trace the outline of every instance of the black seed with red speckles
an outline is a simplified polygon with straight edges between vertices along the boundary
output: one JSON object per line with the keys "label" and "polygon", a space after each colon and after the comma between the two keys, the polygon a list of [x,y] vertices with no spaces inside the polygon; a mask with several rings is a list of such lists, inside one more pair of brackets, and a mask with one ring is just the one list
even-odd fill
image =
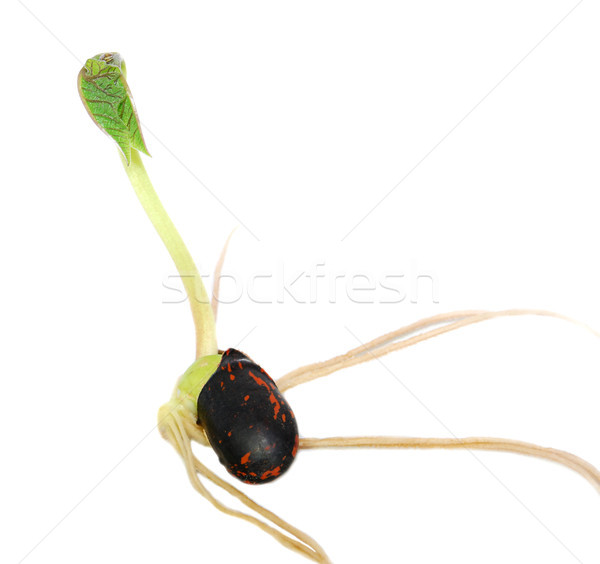
{"label": "black seed with red speckles", "polygon": [[198,424],[203,426],[208,438],[220,461],[233,476],[247,483],[257,484],[269,482],[283,474],[289,467],[295,458],[298,442],[298,430],[294,415],[275,383],[263,369],[242,353],[234,349],[228,349],[223,355],[219,366],[203,388],[198,397]]}

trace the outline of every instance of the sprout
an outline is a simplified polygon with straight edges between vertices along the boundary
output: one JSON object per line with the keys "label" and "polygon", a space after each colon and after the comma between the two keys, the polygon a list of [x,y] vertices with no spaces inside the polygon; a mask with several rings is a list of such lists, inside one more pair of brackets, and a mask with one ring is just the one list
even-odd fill
{"label": "sprout", "polygon": [[133,100],[126,79],[126,67],[124,61],[118,53],[103,53],[87,60],[78,77],[78,87],[81,98],[91,118],[101,130],[114,139],[127,163],[131,163],[131,148],[136,149],[149,155],[143,138],[139,121]]}
{"label": "sprout", "polygon": [[[593,465],[570,453],[514,440],[484,437],[457,438],[365,437],[299,438],[295,417],[283,394],[288,389],[472,324],[507,316],[534,315],[552,317],[575,323],[600,336],[587,326],[554,312],[522,309],[498,311],[458,311],[427,318],[382,336],[332,359],[298,368],[275,381],[258,365],[246,355],[233,349],[223,352],[217,347],[215,324],[217,312],[220,273],[229,238],[217,264],[212,304],[190,254],[162,205],[148,177],[139,153],[148,153],[133,100],[126,79],[126,65],[118,53],[104,53],[88,59],[78,75],[78,89],[85,108],[98,127],[116,142],[126,172],[141,203],[170,254],[182,278],[189,300],[196,333],[196,356],[190,367],[178,380],[171,398],[158,411],[158,427],[161,434],[181,456],[193,487],[217,508],[227,514],[250,522],[271,535],[282,544],[316,562],[330,562],[324,550],[314,539],[255,502],[242,492],[207,468],[192,452],[192,442],[213,447],[226,469],[235,477],[247,483],[267,483],[282,476],[295,458],[299,448],[461,448],[509,452],[527,455],[557,462],[579,473],[600,492],[600,473]],[[247,513],[230,508],[210,493],[203,484],[201,477],[209,480],[240,501],[253,513]]]}

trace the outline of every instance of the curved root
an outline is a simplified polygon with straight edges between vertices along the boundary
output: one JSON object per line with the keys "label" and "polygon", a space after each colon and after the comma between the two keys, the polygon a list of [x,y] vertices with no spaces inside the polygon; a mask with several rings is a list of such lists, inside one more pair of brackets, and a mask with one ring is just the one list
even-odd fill
{"label": "curved root", "polygon": [[[282,392],[296,386],[330,374],[339,370],[369,361],[440,335],[477,323],[502,317],[530,315],[551,317],[564,320],[584,328],[599,338],[600,333],[583,323],[563,315],[546,310],[528,309],[509,309],[498,311],[472,310],[459,311],[442,314],[426,318],[379,337],[369,342],[328,360],[304,366],[290,372],[277,380],[278,387]],[[442,323],[447,324],[410,337],[414,333]]]}
{"label": "curved root", "polygon": [[[201,440],[202,444],[206,444],[206,440],[203,434],[190,418],[185,410],[166,404],[159,412],[159,427],[162,435],[175,449],[183,460],[192,486],[218,509],[224,513],[247,521],[258,527],[273,537],[288,549],[298,552],[309,559],[319,563],[331,563],[323,548],[310,536],[288,523],[277,515],[261,506],[235,487],[219,477],[197,459],[192,450],[190,437]],[[264,518],[264,520],[250,514],[236,510],[226,505],[212,495],[202,482],[200,476],[204,477],[226,491],[252,510]],[[188,432],[193,425],[196,429],[191,436]],[[277,527],[270,525],[268,521]]]}
{"label": "curved root", "polygon": [[469,451],[474,450],[485,450],[515,453],[552,461],[562,465],[578,473],[594,486],[600,494],[600,471],[591,464],[583,459],[565,451],[543,447],[530,443],[508,439],[484,437],[454,438],[431,438],[372,436],[370,437],[340,437],[318,438],[302,438],[298,447],[306,449],[321,448],[411,448],[430,449],[437,448],[452,449],[463,448]]}

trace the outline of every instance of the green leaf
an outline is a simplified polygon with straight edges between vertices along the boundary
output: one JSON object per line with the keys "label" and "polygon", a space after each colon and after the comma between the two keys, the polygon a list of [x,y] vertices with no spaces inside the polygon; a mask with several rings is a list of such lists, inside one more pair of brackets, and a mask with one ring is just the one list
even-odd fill
{"label": "green leaf", "polygon": [[90,116],[99,128],[112,138],[117,144],[129,165],[131,161],[131,147],[149,155],[142,135],[139,121],[131,93],[126,81],[126,67],[124,61],[118,53],[103,53],[88,59],[78,75],[78,87],[80,96],[84,105]]}

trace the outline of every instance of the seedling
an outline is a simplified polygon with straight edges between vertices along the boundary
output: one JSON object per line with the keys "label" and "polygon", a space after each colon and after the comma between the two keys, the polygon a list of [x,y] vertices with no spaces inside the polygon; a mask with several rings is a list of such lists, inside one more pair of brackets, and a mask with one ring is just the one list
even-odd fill
{"label": "seedling", "polygon": [[[483,437],[465,438],[410,438],[385,436],[365,437],[299,438],[296,418],[282,393],[293,387],[472,324],[505,316],[534,315],[553,317],[581,324],[560,314],[542,310],[458,311],[427,318],[382,336],[332,359],[301,367],[273,381],[260,366],[243,353],[231,348],[223,352],[217,347],[215,325],[218,308],[218,282],[225,253],[225,248],[216,269],[212,303],[209,298],[193,260],[178,232],[163,207],[145,171],[139,152],[148,153],[135,107],[126,79],[125,63],[118,53],[102,53],[86,61],[78,76],[78,87],[83,104],[96,125],[116,142],[125,170],[140,201],[175,263],[188,296],[196,332],[196,359],[177,382],[171,399],[159,409],[158,427],[162,435],[181,456],[193,487],[222,512],[250,522],[268,533],[285,546],[317,562],[330,562],[327,554],[314,539],[253,501],[245,494],[206,467],[192,451],[192,442],[212,447],[229,473],[245,483],[264,484],[282,476],[294,460],[299,449],[328,447],[409,448],[461,448],[502,451],[523,454],[557,462],[579,473],[600,492],[600,472],[588,462],[567,452],[513,440]],[[200,480],[206,478],[239,500],[254,513],[246,513],[230,508],[211,494]]]}

